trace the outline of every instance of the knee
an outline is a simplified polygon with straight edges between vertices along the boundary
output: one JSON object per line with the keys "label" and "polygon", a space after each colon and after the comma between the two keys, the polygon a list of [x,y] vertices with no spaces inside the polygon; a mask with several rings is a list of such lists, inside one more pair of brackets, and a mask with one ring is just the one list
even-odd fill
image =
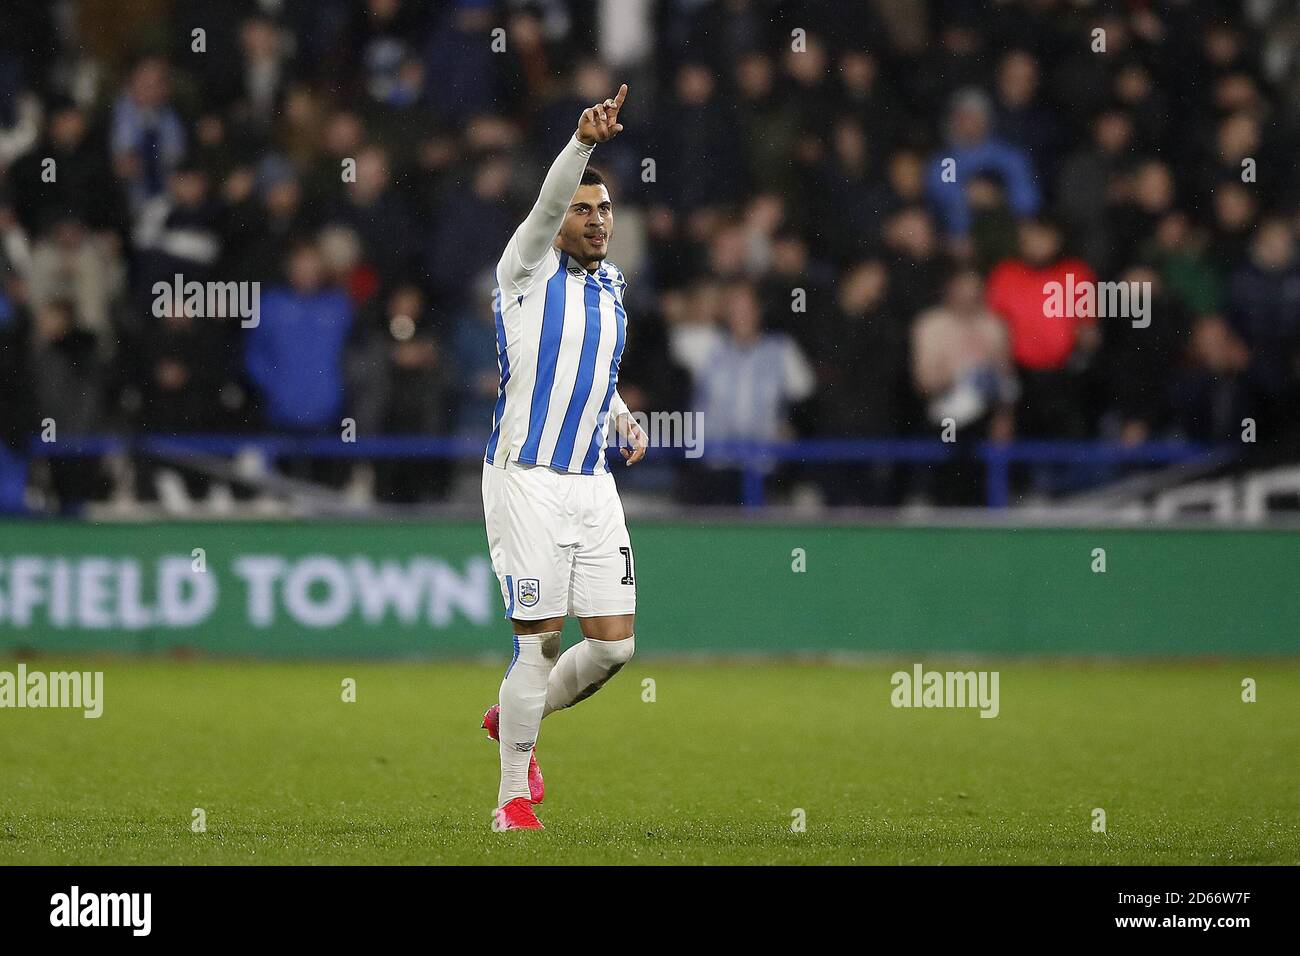
{"label": "knee", "polygon": [[606,667],[615,670],[619,669],[623,666],[632,658],[635,648],[635,637],[630,635],[620,640],[604,640],[588,639],[587,643],[592,656]]}

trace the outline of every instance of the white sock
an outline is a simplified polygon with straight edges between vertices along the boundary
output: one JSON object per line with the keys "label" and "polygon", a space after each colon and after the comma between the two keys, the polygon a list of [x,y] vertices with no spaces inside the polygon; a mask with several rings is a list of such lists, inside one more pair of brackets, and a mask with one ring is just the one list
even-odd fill
{"label": "white sock", "polygon": [[634,635],[616,642],[585,639],[567,650],[550,673],[542,717],[555,711],[572,706],[592,695],[627,663],[633,655],[635,644]]}
{"label": "white sock", "polygon": [[547,695],[548,678],[556,663],[561,643],[561,631],[530,635],[514,635],[515,654],[500,687],[499,742],[501,778],[498,800],[499,807],[517,797],[529,797],[527,770],[540,726]]}

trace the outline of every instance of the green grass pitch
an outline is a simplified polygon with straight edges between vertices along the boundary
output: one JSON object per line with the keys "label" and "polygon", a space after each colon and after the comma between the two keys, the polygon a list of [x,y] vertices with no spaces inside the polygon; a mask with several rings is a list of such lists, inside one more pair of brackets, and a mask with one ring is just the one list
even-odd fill
{"label": "green grass pitch", "polygon": [[[28,661],[29,670],[86,667],[105,670],[105,713],[98,721],[59,710],[0,710],[0,864],[481,863],[1300,864],[1300,662],[1056,663],[926,661],[927,668],[1000,670],[1001,716],[981,720],[975,711],[894,709],[889,676],[912,661],[847,664],[663,662],[637,658],[596,697],[545,721],[538,751],[548,784],[542,833],[492,833],[489,826],[497,775],[495,749],[477,725],[495,695],[502,667],[427,663],[270,663],[120,659]],[[1258,681],[1258,702],[1241,702],[1242,678]],[[341,681],[357,681],[357,702],[341,702]],[[192,809],[206,811],[207,832],[191,832]],[[1092,809],[1105,809],[1106,833],[1092,832]],[[643,702],[643,679],[654,679],[655,702]],[[790,829],[797,808],[806,814],[806,832]]]}

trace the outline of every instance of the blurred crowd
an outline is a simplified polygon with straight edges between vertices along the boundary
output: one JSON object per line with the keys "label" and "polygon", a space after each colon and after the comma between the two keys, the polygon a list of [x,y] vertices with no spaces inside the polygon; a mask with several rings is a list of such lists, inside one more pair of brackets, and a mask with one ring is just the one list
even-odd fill
{"label": "blurred crowd", "polygon": [[[629,83],[625,134],[594,154],[617,203],[611,257],[628,276],[629,333],[620,390],[634,410],[702,410],[706,440],[800,437],[937,437],[948,423],[964,437],[1238,441],[1249,418],[1263,443],[1284,441],[1300,404],[1300,153],[1300,13],[1291,2],[1019,0],[801,2],[726,0],[5,0],[0,20],[0,425],[10,462],[53,420],[60,434],[177,433],[337,435],[346,417],[359,435],[488,435],[497,385],[490,271],[582,108]],[[922,493],[944,500],[979,499],[979,488],[885,465],[796,469],[830,503],[889,504]],[[1087,314],[1047,315],[1043,288],[1072,279],[1150,283],[1150,325]],[[188,282],[260,282],[260,324],[200,314],[154,289],[179,274]],[[448,492],[446,464],[396,461],[377,465],[374,493],[385,501],[433,500]],[[47,479],[58,501],[106,496],[109,478],[95,462],[53,463]],[[676,492],[694,501],[731,502],[741,493],[736,472],[698,469]],[[313,480],[346,481],[337,467],[303,464]],[[142,466],[137,494],[157,493]]]}

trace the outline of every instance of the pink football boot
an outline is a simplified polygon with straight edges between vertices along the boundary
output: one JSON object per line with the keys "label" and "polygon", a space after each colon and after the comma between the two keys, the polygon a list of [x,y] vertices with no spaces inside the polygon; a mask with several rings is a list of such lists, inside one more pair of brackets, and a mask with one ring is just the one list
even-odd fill
{"label": "pink football boot", "polygon": [[528,798],[519,797],[513,799],[497,810],[495,818],[494,829],[498,831],[514,830],[545,829],[537,817]]}

